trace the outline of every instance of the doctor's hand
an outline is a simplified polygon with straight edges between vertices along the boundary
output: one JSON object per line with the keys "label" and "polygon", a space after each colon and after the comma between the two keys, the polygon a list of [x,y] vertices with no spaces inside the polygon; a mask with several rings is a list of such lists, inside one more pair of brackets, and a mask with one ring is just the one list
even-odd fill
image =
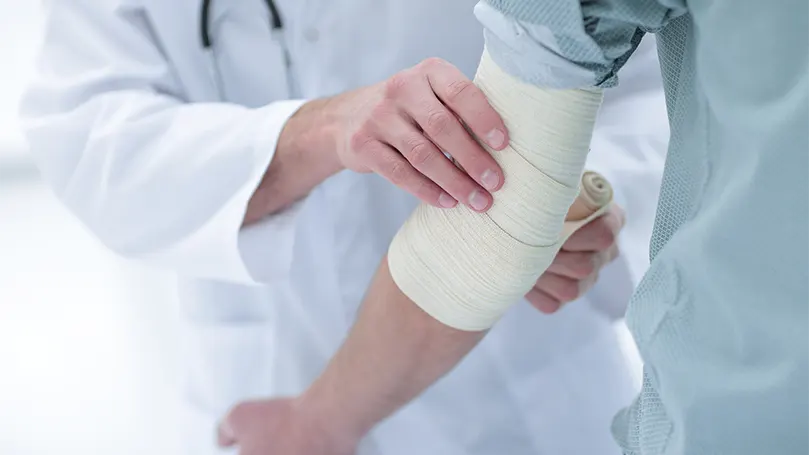
{"label": "doctor's hand", "polygon": [[339,432],[333,422],[318,422],[316,416],[305,413],[298,399],[287,398],[250,401],[239,404],[232,409],[221,423],[218,432],[218,443],[220,447],[238,447],[240,455],[354,455],[359,438],[346,437],[347,432]]}
{"label": "doctor's hand", "polygon": [[[384,82],[345,93],[325,100],[326,122],[333,122],[337,154],[344,167],[362,173],[375,172],[427,203],[438,207],[451,208],[459,201],[477,211],[486,211],[492,204],[491,192],[498,190],[503,184],[503,174],[494,159],[473,137],[471,133],[495,150],[501,150],[508,144],[508,134],[501,118],[488,102],[484,94],[454,66],[445,61],[433,58],[394,75]],[[453,164],[441,151],[452,156],[463,170]]]}
{"label": "doctor's hand", "polygon": [[593,220],[574,233],[564,244],[551,265],[539,279],[533,289],[526,295],[526,299],[541,312],[549,314],[557,311],[565,304],[580,297],[590,290],[597,280],[600,270],[619,255],[616,239],[625,222],[625,215],[623,209],[614,204],[605,214]]}

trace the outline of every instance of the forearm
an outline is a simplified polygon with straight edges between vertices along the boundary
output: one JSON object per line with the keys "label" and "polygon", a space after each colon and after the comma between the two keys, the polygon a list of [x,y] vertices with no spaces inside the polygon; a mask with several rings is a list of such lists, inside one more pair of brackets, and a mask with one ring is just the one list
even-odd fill
{"label": "forearm", "polygon": [[[447,373],[471,350],[503,312],[529,290],[553,258],[565,215],[575,197],[579,177],[583,168],[601,93],[595,90],[539,91],[524,86],[490,67],[487,96],[506,123],[513,146],[493,155],[505,172],[505,182],[488,214],[478,215],[462,207],[440,211],[423,205],[400,233],[371,285],[356,323],[345,342],[321,376],[301,398],[301,410],[341,437],[357,438]],[[579,87],[591,85],[587,79]]]}
{"label": "forearm", "polygon": [[356,322],[350,334],[321,377],[315,382],[302,399],[303,409],[321,421],[329,421],[329,426],[342,436],[360,437],[374,425],[411,400],[449,371],[483,338],[485,331],[471,332],[454,329],[441,323],[423,311],[401,292],[392,279],[385,257],[369,289]]}
{"label": "forearm", "polygon": [[[526,86],[498,70],[485,55],[475,80],[505,120],[513,143],[494,156],[506,174],[506,181],[488,214],[478,214],[462,206],[451,209],[439,209],[423,204],[400,230],[366,297],[358,320],[347,340],[324,373],[302,400],[304,410],[329,421],[332,429],[357,438],[453,368],[465,356],[510,306],[526,294],[552,261],[571,225],[563,225],[577,191],[601,94],[587,91],[552,92]],[[574,210],[569,217],[580,225],[601,213],[608,203],[599,201],[596,207]]]}
{"label": "forearm", "polygon": [[[304,395],[300,401],[302,411],[323,427],[331,429],[335,438],[359,439],[376,424],[413,399],[451,370],[485,335],[486,331],[473,331],[459,330],[440,322],[425,312],[399,289],[392,277],[386,256],[382,262],[369,289],[356,322],[348,337],[323,374]],[[599,177],[585,181],[583,194],[572,204],[566,218],[577,225],[582,225],[602,211],[611,198],[611,190],[599,185]]]}
{"label": "forearm", "polygon": [[289,118],[279,136],[274,156],[260,184],[248,203],[244,224],[250,224],[279,211],[307,195],[310,191],[329,177],[343,169],[335,151],[333,124],[329,111],[330,97],[308,102]]}

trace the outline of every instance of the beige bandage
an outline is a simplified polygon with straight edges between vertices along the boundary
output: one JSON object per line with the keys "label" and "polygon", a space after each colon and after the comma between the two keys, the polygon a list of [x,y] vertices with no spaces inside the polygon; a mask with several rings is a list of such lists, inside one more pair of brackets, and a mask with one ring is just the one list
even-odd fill
{"label": "beige bandage", "polygon": [[601,175],[592,171],[586,171],[582,176],[580,185],[580,193],[571,206],[567,214],[561,239],[562,243],[579,228],[591,220],[605,212],[612,201],[613,197],[612,185]]}
{"label": "beige bandage", "polygon": [[[582,174],[595,121],[602,95],[598,89],[548,90],[523,83],[500,69],[484,50],[475,81],[505,122],[510,138],[509,146],[500,152],[487,149],[503,169],[505,180],[503,188],[494,194],[494,204],[486,214],[479,214],[460,204],[452,209],[443,209],[421,204],[393,239],[388,257],[392,277],[401,291],[429,314],[444,324],[462,330],[484,330],[490,328],[509,307],[525,295],[551,263],[564,240],[576,229],[605,210],[611,197],[611,190],[606,180],[593,173]],[[584,184],[580,206],[571,206],[579,192],[580,184]],[[569,209],[575,222],[564,224]]]}

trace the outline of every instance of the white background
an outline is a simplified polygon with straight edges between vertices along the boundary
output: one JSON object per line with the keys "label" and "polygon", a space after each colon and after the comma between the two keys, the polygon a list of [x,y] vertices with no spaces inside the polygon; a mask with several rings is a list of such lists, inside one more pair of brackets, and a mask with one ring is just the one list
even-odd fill
{"label": "white background", "polygon": [[16,108],[21,92],[30,73],[34,54],[41,28],[38,1],[34,0],[0,0],[0,48],[0,83],[0,142],[0,160],[11,155],[18,157],[22,156],[23,141],[18,129],[16,114]]}
{"label": "white background", "polygon": [[[0,455],[103,455],[178,455],[177,406],[179,400],[178,319],[172,276],[122,261],[105,251],[58,203],[37,178],[36,171],[25,152],[16,117],[17,104],[32,67],[41,28],[38,5],[36,0],[0,0],[0,127]],[[631,352],[631,340],[625,344]]]}
{"label": "white background", "polygon": [[177,358],[177,313],[172,277],[119,260],[105,251],[59,204],[38,180],[36,171],[26,153],[16,116],[18,101],[30,75],[41,29],[38,0],[0,0],[0,187],[0,455],[175,455],[181,452],[177,442],[178,366]]}

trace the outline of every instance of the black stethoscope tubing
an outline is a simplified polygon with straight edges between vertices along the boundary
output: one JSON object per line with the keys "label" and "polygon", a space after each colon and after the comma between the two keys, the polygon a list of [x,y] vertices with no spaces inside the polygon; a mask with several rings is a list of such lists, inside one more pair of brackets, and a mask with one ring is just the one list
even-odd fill
{"label": "black stethoscope tubing", "polygon": [[[200,31],[203,48],[208,49],[212,46],[212,41],[210,31],[210,16],[212,1],[214,0],[203,0],[202,3]],[[279,30],[283,28],[283,23],[279,12],[275,4],[274,0],[265,0],[271,16],[271,22],[273,30]]]}

